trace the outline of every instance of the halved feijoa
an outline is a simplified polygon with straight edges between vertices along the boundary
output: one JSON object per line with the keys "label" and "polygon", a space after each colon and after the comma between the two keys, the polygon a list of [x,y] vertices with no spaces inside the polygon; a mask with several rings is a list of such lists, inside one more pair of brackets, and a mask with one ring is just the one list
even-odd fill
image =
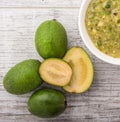
{"label": "halved feijoa", "polygon": [[93,65],[90,59],[90,58],[83,48],[79,47],[72,47],[66,54],[63,59],[69,63],[72,68],[73,72],[73,74],[71,80],[68,85],[64,86],[63,88],[67,91],[73,93],[81,93],[86,91],[90,86],[92,84],[94,73]]}
{"label": "halved feijoa", "polygon": [[42,79],[46,82],[53,85],[60,86],[64,86],[68,84],[71,78],[72,74],[72,70],[68,63],[67,63],[64,61],[60,59],[54,58],[50,58],[46,60],[41,64],[39,71],[40,74]]}

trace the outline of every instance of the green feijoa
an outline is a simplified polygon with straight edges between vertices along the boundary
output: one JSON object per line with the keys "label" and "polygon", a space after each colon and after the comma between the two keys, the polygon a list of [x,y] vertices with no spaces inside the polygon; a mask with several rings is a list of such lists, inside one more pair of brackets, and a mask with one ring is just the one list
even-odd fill
{"label": "green feijoa", "polygon": [[37,51],[41,57],[42,56],[44,59],[51,58],[62,58],[64,55],[66,51],[67,47],[67,35],[65,30],[62,24],[60,23],[56,20],[49,20],[44,22],[38,27],[38,28],[35,35],[35,44]]}
{"label": "green feijoa", "polygon": [[66,107],[66,99],[64,95],[59,91],[52,89],[48,89],[48,88],[46,89],[42,89],[34,93],[33,94],[29,99],[28,102],[28,110],[33,114],[40,117],[44,118],[48,118],[57,116],[64,112],[64,111]]}
{"label": "green feijoa", "polygon": [[31,91],[38,87],[42,82],[42,81],[39,74],[39,68],[41,63],[37,60],[31,59],[27,60],[21,62],[17,64],[12,68],[8,71],[3,80],[3,84],[5,89],[10,93],[20,95],[18,94],[23,94]]}

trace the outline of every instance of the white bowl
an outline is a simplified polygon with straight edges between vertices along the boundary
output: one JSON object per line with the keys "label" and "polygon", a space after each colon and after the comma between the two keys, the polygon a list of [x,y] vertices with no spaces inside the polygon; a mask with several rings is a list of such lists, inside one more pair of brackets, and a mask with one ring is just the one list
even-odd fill
{"label": "white bowl", "polygon": [[81,5],[79,13],[79,17],[78,21],[80,34],[82,39],[87,47],[95,56],[104,61],[111,64],[120,65],[120,58],[114,58],[103,53],[98,49],[96,48],[88,34],[86,29],[85,20],[86,11],[91,0],[83,0]]}

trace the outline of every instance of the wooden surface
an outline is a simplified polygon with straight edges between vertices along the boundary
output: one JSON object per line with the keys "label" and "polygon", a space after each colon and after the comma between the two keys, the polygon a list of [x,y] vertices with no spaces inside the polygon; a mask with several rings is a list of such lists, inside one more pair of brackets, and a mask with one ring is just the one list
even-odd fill
{"label": "wooden surface", "polygon": [[[0,122],[120,122],[120,66],[115,66],[104,62],[100,60],[91,54],[85,46],[83,42],[80,37],[78,29],[78,18],[79,8],[82,0],[0,0]],[[84,47],[90,55],[94,64],[95,71],[95,75],[93,83],[90,89],[85,93],[76,95],[72,95],[67,93],[65,93],[67,97],[68,102],[68,106],[66,110],[63,114],[56,118],[50,119],[42,119],[34,116],[29,113],[27,109],[27,102],[28,98],[32,93],[27,94],[20,96],[15,96],[8,93],[4,90],[2,83],[3,77],[8,70],[17,63],[25,59],[33,58],[37,59],[42,60],[37,53],[34,46],[34,34],[36,29],[41,22],[48,19],[52,19],[54,18],[61,22],[65,27],[67,31],[68,35],[68,39],[69,43],[68,48],[72,46],[76,46],[76,45]],[[60,89],[59,87],[55,89]],[[42,85],[45,86],[45,84]]]}

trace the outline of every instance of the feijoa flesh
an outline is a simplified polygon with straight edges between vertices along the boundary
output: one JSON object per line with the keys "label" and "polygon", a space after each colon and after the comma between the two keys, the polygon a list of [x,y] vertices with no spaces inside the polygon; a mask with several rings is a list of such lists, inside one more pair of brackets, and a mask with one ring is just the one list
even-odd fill
{"label": "feijoa flesh", "polygon": [[63,59],[67,62],[68,62],[71,67],[72,67],[73,73],[71,80],[67,85],[63,87],[65,90],[71,93],[80,93],[85,92],[89,88],[92,83],[94,74],[94,70],[92,62],[90,58],[84,49],[80,47],[72,47],[72,48],[68,50],[68,51],[65,55]]}
{"label": "feijoa flesh", "polygon": [[46,60],[41,64],[39,71],[40,74],[42,79],[46,82],[53,85],[59,86],[63,86],[67,85],[70,81],[72,74],[72,70],[69,64],[64,61],[61,59],[54,58],[50,58]]}

